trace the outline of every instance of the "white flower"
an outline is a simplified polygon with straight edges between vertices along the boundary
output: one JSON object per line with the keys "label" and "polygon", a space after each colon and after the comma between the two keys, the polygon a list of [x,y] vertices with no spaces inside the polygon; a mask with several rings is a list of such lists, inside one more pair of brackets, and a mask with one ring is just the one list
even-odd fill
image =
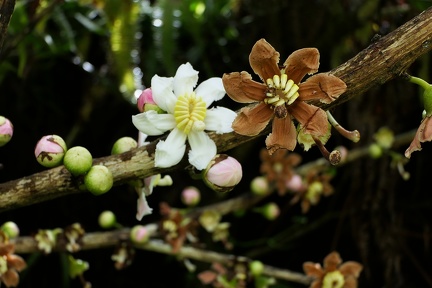
{"label": "white flower", "polygon": [[161,135],[167,131],[171,131],[165,141],[161,140],[156,146],[155,157],[155,166],[164,168],[173,166],[179,163],[183,157],[186,150],[186,139],[191,147],[188,155],[189,163],[199,170],[205,169],[217,152],[217,146],[203,130],[214,131],[221,134],[233,131],[231,125],[236,116],[235,111],[222,107],[208,109],[213,102],[222,99],[225,93],[221,78],[211,78],[203,82],[194,90],[198,80],[198,71],[194,70],[190,63],[180,65],[174,77],[167,78],[156,75],[151,79],[151,87],[154,101],[167,114],[159,114],[155,111],[148,111],[132,116],[132,121],[136,128],[146,135],[153,136]]}

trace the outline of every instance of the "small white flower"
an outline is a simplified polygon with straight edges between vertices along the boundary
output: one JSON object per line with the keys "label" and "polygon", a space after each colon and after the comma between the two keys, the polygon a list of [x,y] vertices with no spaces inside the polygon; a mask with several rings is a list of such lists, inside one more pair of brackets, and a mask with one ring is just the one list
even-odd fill
{"label": "small white flower", "polygon": [[194,90],[198,80],[198,71],[194,70],[190,63],[185,63],[178,68],[175,76],[168,78],[155,75],[151,81],[151,86],[154,102],[168,114],[159,114],[154,111],[148,111],[132,116],[132,121],[136,128],[146,135],[153,136],[161,135],[167,131],[171,131],[165,141],[161,141],[156,145],[155,158],[155,166],[163,168],[174,166],[180,162],[186,150],[186,139],[191,147],[188,155],[189,163],[199,170],[205,169],[217,152],[217,146],[203,130],[214,131],[218,133],[225,133],[233,131],[231,125],[236,116],[235,111],[222,107],[208,108],[215,101],[222,99],[225,93],[221,78],[211,78],[203,82]]}

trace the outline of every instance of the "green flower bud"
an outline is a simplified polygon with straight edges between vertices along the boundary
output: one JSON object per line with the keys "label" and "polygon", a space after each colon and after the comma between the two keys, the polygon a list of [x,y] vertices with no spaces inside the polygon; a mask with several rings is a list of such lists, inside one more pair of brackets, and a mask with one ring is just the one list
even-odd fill
{"label": "green flower bud", "polygon": [[86,174],[91,168],[93,163],[93,159],[91,153],[85,148],[81,146],[76,146],[69,149],[64,156],[63,163],[66,168],[72,175],[77,176]]}
{"label": "green flower bud", "polygon": [[84,177],[84,183],[88,191],[95,195],[99,195],[103,194],[107,192],[112,188],[113,184],[113,176],[110,170],[106,166],[102,165],[93,165]]}
{"label": "green flower bud", "polygon": [[267,195],[270,191],[270,189],[268,181],[266,177],[262,176],[258,176],[253,179],[250,184],[250,188],[253,194],[258,195]]}
{"label": "green flower bud", "polygon": [[9,238],[13,238],[18,237],[20,232],[19,228],[15,222],[9,221],[7,222],[5,222],[0,228]]}
{"label": "green flower bud", "polygon": [[369,147],[369,154],[372,158],[376,159],[381,157],[383,153],[383,149],[380,145],[376,143],[372,143]]}
{"label": "green flower bud", "polygon": [[98,222],[101,227],[105,229],[107,229],[115,227],[117,223],[115,214],[111,211],[107,210],[105,211],[104,211],[99,215]]}
{"label": "green flower bud", "polygon": [[136,140],[131,137],[121,137],[123,138],[119,138],[114,144],[112,148],[111,153],[113,155],[124,153],[124,152],[129,151],[135,148],[137,148],[138,145]]}
{"label": "green flower bud", "polygon": [[49,168],[55,167],[61,165],[67,149],[65,141],[58,135],[48,135],[42,137],[37,143],[35,149],[35,155],[38,162],[43,166]]}
{"label": "green flower bud", "polygon": [[264,265],[261,261],[255,260],[249,263],[249,270],[252,275],[257,276],[262,275],[262,274],[264,270]]}

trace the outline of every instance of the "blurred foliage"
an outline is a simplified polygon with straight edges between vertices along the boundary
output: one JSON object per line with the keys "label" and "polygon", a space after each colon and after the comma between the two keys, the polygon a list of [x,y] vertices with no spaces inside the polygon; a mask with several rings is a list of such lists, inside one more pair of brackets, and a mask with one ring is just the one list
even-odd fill
{"label": "blurred foliage", "polygon": [[[92,0],[18,0],[0,56],[0,114],[10,119],[16,129],[10,143],[0,149],[0,181],[4,182],[42,171],[33,154],[34,145],[45,134],[60,134],[70,147],[77,145],[88,147],[95,158],[108,155],[114,142],[122,136],[138,137],[130,116],[136,114],[135,99],[142,89],[149,86],[152,75],[173,76],[179,64],[190,62],[198,72],[201,80],[228,72],[245,70],[253,74],[247,59],[251,48],[259,38],[264,38],[280,52],[282,61],[294,50],[305,47],[317,47],[321,54],[320,72],[331,70],[368,46],[375,34],[385,35],[432,5],[432,0],[312,0],[308,1],[252,0]],[[430,147],[424,149],[422,156],[412,160],[408,167],[415,171],[409,181],[403,181],[395,169],[389,168],[391,159],[365,159],[349,165],[337,173],[333,183],[336,193],[304,216],[298,207],[290,207],[288,197],[274,197],[268,200],[280,203],[282,212],[278,220],[270,222],[253,213],[245,212],[227,216],[224,220],[232,223],[231,236],[235,248],[230,253],[257,258],[267,264],[301,272],[303,261],[319,261],[333,249],[337,249],[344,260],[357,260],[365,265],[359,287],[431,287],[430,220],[426,219],[432,207],[431,199],[424,189],[428,157],[432,156]],[[49,229],[80,222],[88,232],[99,230],[96,217],[104,210],[114,210],[120,223],[129,226],[137,224],[135,218],[136,192],[128,186],[122,186],[103,196],[97,197],[83,193],[2,213],[1,220],[18,222],[22,235],[32,235],[39,229]],[[373,142],[373,134],[384,124],[397,133],[416,128],[419,123],[422,109],[417,88],[404,82],[392,81],[361,97],[337,107],[333,113],[348,128],[357,129],[363,134],[359,144],[347,143],[335,134],[328,145],[346,145],[349,149]],[[110,259],[113,249],[96,249],[78,253],[77,257],[90,263],[85,277],[96,287],[200,287],[196,275],[189,272],[176,258],[138,250],[132,267],[116,272]],[[28,255],[29,268],[21,277],[21,287],[80,287],[79,280],[67,282],[67,259],[64,254],[41,255]],[[203,206],[248,191],[251,179],[259,174],[259,151],[265,142],[262,138],[228,152],[244,164],[244,180],[229,196],[216,195],[198,182],[193,182],[203,193]],[[174,207],[181,206],[180,191],[192,182],[183,170],[172,175],[175,186],[158,188],[148,200],[157,212],[143,219],[143,224],[158,219],[158,203],[165,200]],[[410,72],[429,81],[431,73],[430,57],[426,55],[414,64]],[[303,155],[305,163],[320,156],[316,148]],[[241,107],[229,99],[223,99],[219,105],[236,109]],[[223,247],[210,241],[205,242],[209,249],[226,252]],[[275,287],[304,287],[279,280]],[[208,269],[208,264],[196,263],[200,270]]]}

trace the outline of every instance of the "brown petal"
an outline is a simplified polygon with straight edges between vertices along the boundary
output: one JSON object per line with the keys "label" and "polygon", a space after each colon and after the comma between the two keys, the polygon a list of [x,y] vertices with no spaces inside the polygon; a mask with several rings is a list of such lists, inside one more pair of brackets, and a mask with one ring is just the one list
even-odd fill
{"label": "brown petal", "polygon": [[332,102],[345,92],[347,87],[345,83],[339,78],[333,75],[320,73],[309,78],[304,82],[299,85],[299,91],[298,91],[300,95],[298,99],[303,101],[316,100],[320,100],[320,102],[328,104]]}
{"label": "brown petal", "polygon": [[356,278],[358,278],[363,268],[363,267],[360,263],[353,261],[348,261],[344,263],[339,267],[339,271],[345,276],[352,276]]}
{"label": "brown petal", "polygon": [[324,274],[324,272],[320,264],[318,263],[314,263],[309,261],[304,263],[303,264],[303,269],[306,275],[318,278],[321,278]]}
{"label": "brown petal", "polygon": [[233,122],[232,127],[235,132],[239,134],[249,136],[253,136],[259,134],[268,124],[273,115],[273,110],[270,109],[269,105],[262,102],[252,107],[248,106],[241,109],[239,113]]}
{"label": "brown petal", "polygon": [[430,115],[426,117],[425,117],[422,122],[420,126],[422,128],[422,132],[419,136],[419,138],[420,142],[424,142],[431,141],[432,139],[432,120],[431,122],[432,117]]}
{"label": "brown petal", "polygon": [[288,116],[282,119],[275,117],[272,123],[272,133],[269,134],[266,139],[265,142],[270,155],[279,149],[287,149],[293,151],[297,143],[297,133],[294,125],[291,119],[290,114]]}
{"label": "brown petal", "polygon": [[330,272],[336,270],[337,270],[338,264],[339,266],[341,262],[342,264],[342,260],[338,252],[334,251],[325,257],[324,262],[324,266],[325,270]]}
{"label": "brown petal", "polygon": [[12,253],[15,249],[15,245],[12,243],[4,244],[6,243],[0,243],[0,255],[6,255]]}
{"label": "brown petal", "polygon": [[293,80],[297,85],[303,79],[306,74],[312,74],[318,72],[320,54],[316,48],[304,48],[295,51],[288,57],[284,63],[285,68],[285,72],[288,76],[288,78]]}
{"label": "brown petal", "polygon": [[10,269],[1,275],[1,279],[4,284],[8,287],[14,287],[18,286],[19,282],[19,276],[17,272],[14,270]]}
{"label": "brown petal", "polygon": [[429,117],[423,119],[409,147],[405,152],[405,157],[409,158],[411,157],[411,153],[415,151],[421,151],[422,149],[420,140],[422,137],[423,131],[425,130],[426,120],[427,118],[431,118]]}
{"label": "brown petal", "polygon": [[324,110],[320,108],[313,105],[310,105],[302,101],[296,101],[288,107],[288,111],[294,116],[304,129],[304,133],[313,135],[319,137],[325,135],[328,131],[328,120],[327,115]]}
{"label": "brown petal", "polygon": [[343,288],[356,288],[358,287],[358,283],[356,278],[352,277],[348,277],[344,279],[345,281]]}
{"label": "brown petal", "polygon": [[17,255],[13,254],[7,256],[7,261],[8,267],[15,269],[20,272],[21,271],[25,268],[26,268],[26,263],[23,258]]}
{"label": "brown petal", "polygon": [[274,75],[281,75],[280,70],[278,66],[280,54],[264,39],[260,39],[255,43],[249,56],[249,61],[252,68],[255,73],[265,82],[269,78],[273,78]]}
{"label": "brown petal", "polygon": [[249,73],[244,71],[240,72],[235,72],[228,74],[225,73],[222,78],[223,84],[226,91],[229,97],[233,100],[240,103],[249,103],[262,101],[265,97],[265,93],[267,86],[261,83],[254,81]]}
{"label": "brown petal", "polygon": [[218,275],[215,272],[211,271],[203,271],[197,275],[198,279],[200,280],[202,284],[206,285],[210,284],[214,281],[215,281]]}

